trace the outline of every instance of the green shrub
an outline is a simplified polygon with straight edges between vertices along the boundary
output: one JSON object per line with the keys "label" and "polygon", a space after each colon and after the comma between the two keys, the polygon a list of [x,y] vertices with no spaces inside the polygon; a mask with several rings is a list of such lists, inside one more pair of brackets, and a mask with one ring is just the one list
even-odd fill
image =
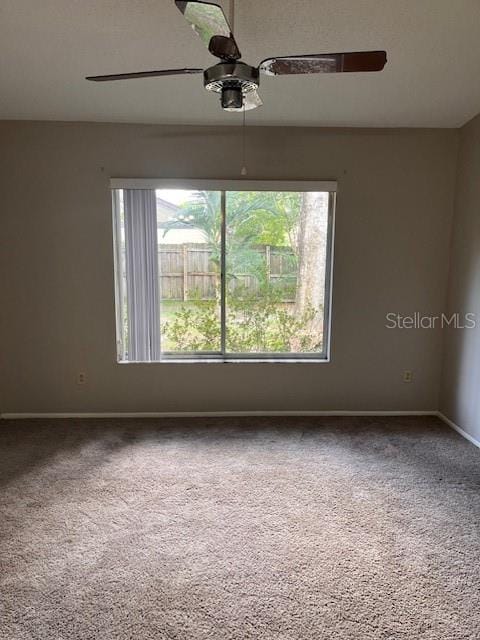
{"label": "green shrub", "polygon": [[[253,294],[239,288],[227,296],[226,341],[227,351],[235,353],[276,352],[301,352],[316,351],[320,346],[318,337],[310,335],[309,330],[310,325],[317,311],[311,307],[299,318],[295,317],[281,300],[284,293],[280,291],[273,291],[261,288],[259,292]],[[218,302],[214,301],[193,300],[188,302],[174,314],[173,318],[165,323],[164,332],[174,351],[219,351],[220,320]]]}

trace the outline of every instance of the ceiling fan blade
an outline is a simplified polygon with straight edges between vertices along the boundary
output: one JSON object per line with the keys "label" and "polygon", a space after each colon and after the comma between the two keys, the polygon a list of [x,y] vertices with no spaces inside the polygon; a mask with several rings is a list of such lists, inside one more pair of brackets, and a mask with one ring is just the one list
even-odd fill
{"label": "ceiling fan blade", "polygon": [[241,54],[236,43],[229,24],[222,9],[219,5],[207,2],[203,2],[196,0],[175,0],[175,3],[195,32],[197,33],[213,55],[223,60],[237,60],[241,58]]}
{"label": "ceiling fan blade", "polygon": [[130,73],[92,76],[86,77],[86,80],[97,82],[102,82],[119,80],[132,79],[156,77],[176,75],[196,74],[203,73],[203,69],[195,68],[185,68],[181,69],[158,70]]}
{"label": "ceiling fan blade", "polygon": [[355,52],[293,56],[271,58],[264,60],[260,63],[259,68],[264,74],[272,76],[279,75],[323,73],[360,72],[369,72],[382,71],[387,61],[386,51],[366,51],[364,52]]}
{"label": "ceiling fan blade", "polygon": [[263,105],[263,102],[260,97],[257,90],[250,90],[245,94],[244,99],[244,108],[246,111],[254,109]]}

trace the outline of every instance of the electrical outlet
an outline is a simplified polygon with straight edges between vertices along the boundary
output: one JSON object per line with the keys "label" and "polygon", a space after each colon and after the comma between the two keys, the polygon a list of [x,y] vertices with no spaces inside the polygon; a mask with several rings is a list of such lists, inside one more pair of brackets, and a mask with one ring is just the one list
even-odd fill
{"label": "electrical outlet", "polygon": [[403,373],[403,382],[406,383],[411,383],[413,380],[413,372],[410,370],[405,370]]}
{"label": "electrical outlet", "polygon": [[82,385],[86,384],[87,378],[87,376],[85,372],[79,372],[77,375],[77,383],[78,385]]}

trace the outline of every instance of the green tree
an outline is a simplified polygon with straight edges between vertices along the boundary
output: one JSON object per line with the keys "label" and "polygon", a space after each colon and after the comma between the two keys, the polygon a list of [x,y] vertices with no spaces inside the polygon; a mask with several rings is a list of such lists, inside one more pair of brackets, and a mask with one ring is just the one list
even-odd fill
{"label": "green tree", "polygon": [[[228,263],[227,268],[227,280],[234,278],[236,272],[248,273],[263,281],[265,275],[265,264],[256,247],[263,245],[282,246],[295,248],[301,198],[301,194],[286,192],[260,192],[236,191],[227,193],[226,210],[226,228]],[[181,206],[177,216],[170,221],[165,229],[164,236],[180,222],[189,227],[201,230],[211,248],[211,260],[217,273],[220,273],[221,222],[221,193],[216,191],[197,191],[190,200]]]}

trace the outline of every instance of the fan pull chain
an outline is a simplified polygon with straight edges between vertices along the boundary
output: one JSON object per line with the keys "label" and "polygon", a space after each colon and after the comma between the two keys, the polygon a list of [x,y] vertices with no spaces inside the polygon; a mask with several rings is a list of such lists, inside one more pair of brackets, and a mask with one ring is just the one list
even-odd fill
{"label": "fan pull chain", "polygon": [[242,137],[242,163],[241,176],[247,176],[246,157],[246,115],[245,104],[243,107],[243,114]]}

